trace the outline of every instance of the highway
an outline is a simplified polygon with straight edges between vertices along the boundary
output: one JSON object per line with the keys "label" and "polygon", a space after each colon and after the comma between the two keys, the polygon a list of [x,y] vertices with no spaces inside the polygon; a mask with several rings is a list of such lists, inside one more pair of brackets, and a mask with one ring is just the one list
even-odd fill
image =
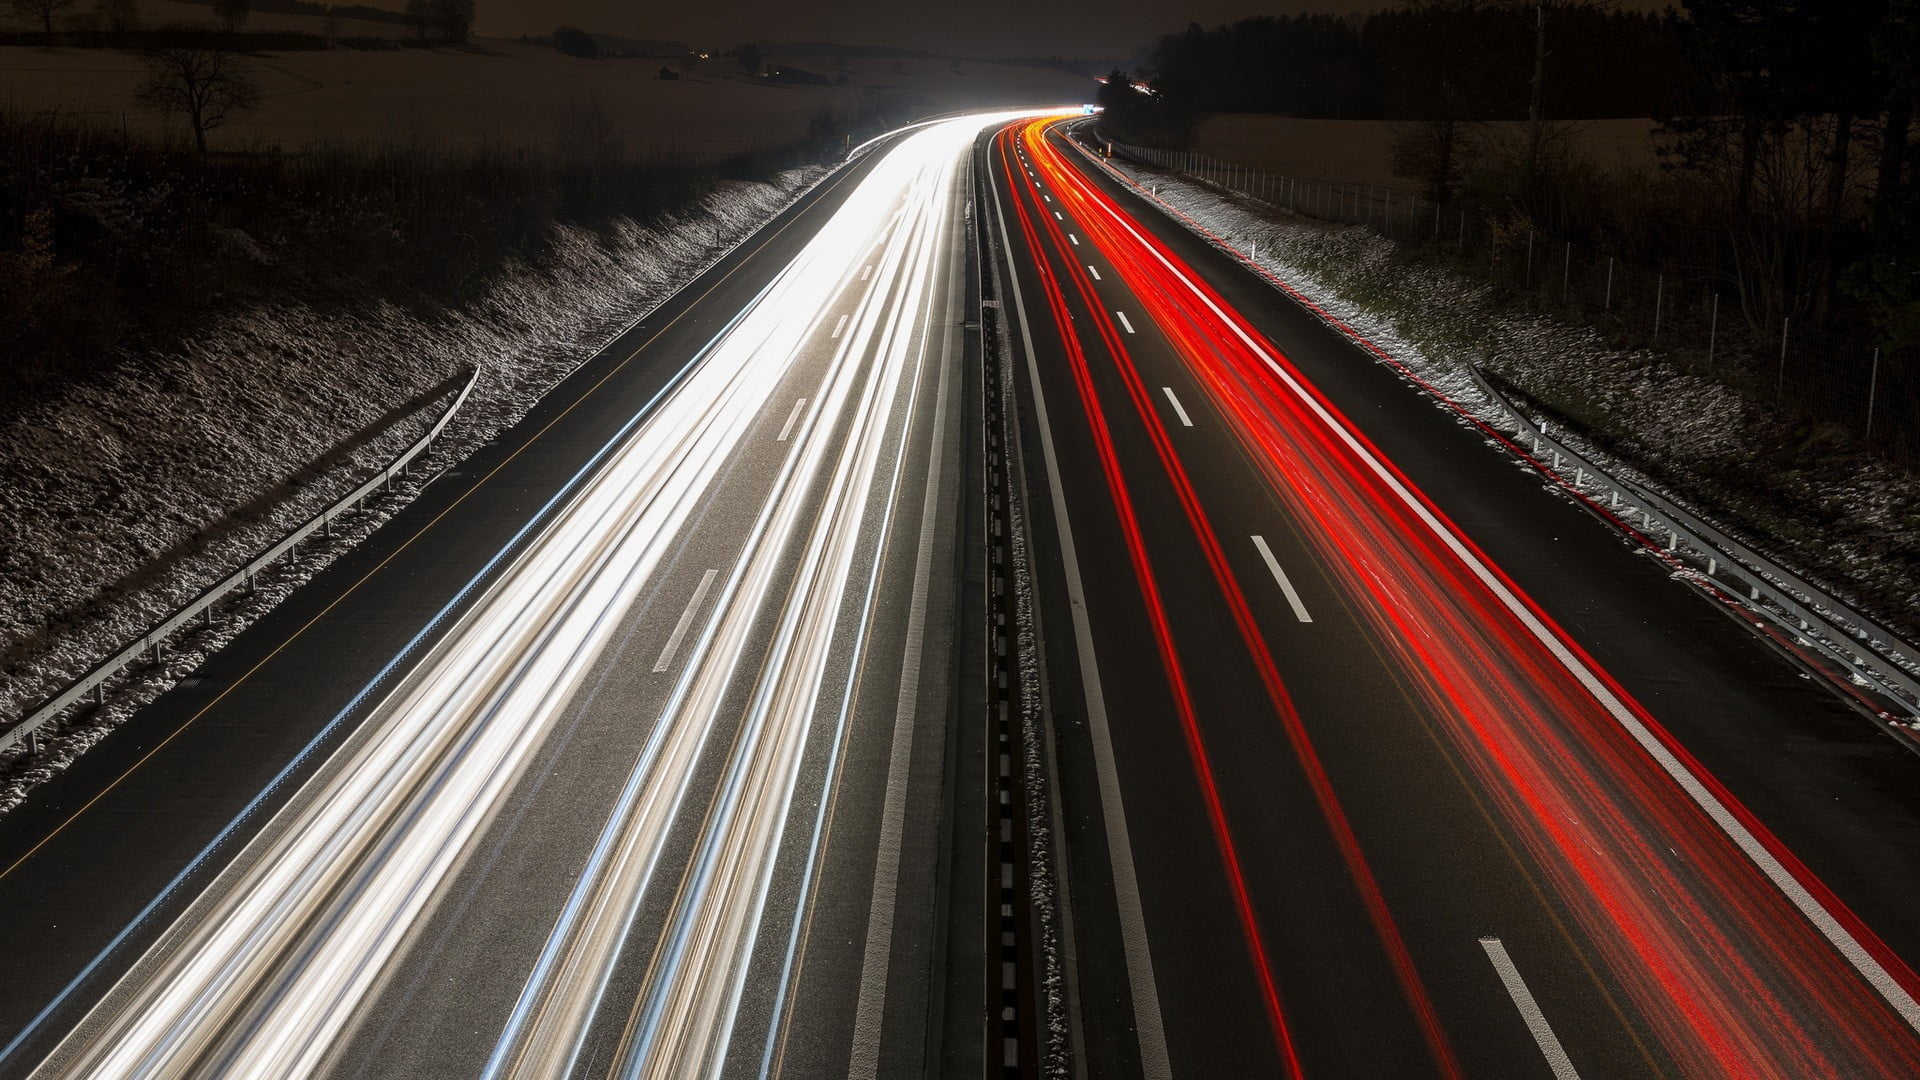
{"label": "highway", "polygon": [[930,1034],[945,980],[941,889],[958,630],[963,378],[968,356],[970,151],[986,116],[906,130],[852,165],[582,370],[537,411],[36,798],[0,835],[0,953],[9,957],[0,1072],[41,1077],[912,1076],[944,1053]]}
{"label": "highway", "polygon": [[1902,958],[1920,955],[1920,924],[1909,903],[1920,877],[1920,762],[1640,550],[1488,444],[1494,440],[1236,259],[1169,219],[1145,192],[1068,145],[1060,121],[1013,124],[986,151],[1010,369],[1023,419],[1024,479],[1042,558],[1039,587],[1071,906],[1072,1002],[1084,1076],[1594,1077],[1902,1077],[1920,1075],[1920,982]]}
{"label": "highway", "polygon": [[[1011,1077],[1038,1065],[1034,944],[1012,746],[993,751],[994,674],[1043,683],[1070,1041],[1076,1077],[1894,1078],[1919,1076],[1920,762],[1635,541],[1596,519],[1397,369],[1070,143],[1071,118],[1027,111],[936,121],[883,138],[586,364],[544,402],[0,823],[0,1077]],[[1031,552],[1040,666],[1006,658],[1002,551]],[[988,395],[1011,404],[1007,473]]]}

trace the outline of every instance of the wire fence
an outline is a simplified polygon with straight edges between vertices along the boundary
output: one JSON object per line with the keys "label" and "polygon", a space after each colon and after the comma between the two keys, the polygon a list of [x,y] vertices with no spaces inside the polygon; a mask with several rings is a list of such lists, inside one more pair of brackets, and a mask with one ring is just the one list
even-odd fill
{"label": "wire fence", "polygon": [[1531,304],[1573,315],[1621,342],[1656,349],[1671,365],[1732,387],[1756,401],[1796,417],[1841,429],[1892,462],[1911,468],[1920,465],[1920,359],[1909,351],[1888,355],[1865,339],[1824,329],[1790,317],[1760,324],[1741,310],[1736,296],[1721,292],[1711,271],[1638,265],[1576,243],[1504,224],[1467,206],[1437,204],[1393,187],[1336,183],[1276,174],[1194,152],[1109,144],[1110,151],[1140,163],[1183,174],[1239,196],[1316,219],[1366,226],[1406,247],[1507,288]]}

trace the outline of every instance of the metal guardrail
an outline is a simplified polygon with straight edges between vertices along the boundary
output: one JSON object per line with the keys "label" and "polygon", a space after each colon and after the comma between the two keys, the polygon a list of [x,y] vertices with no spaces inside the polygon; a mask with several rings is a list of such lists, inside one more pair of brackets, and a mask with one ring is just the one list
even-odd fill
{"label": "metal guardrail", "polygon": [[[1920,651],[1871,619],[1667,499],[1636,484],[1615,478],[1544,431],[1486,380],[1478,368],[1469,368],[1470,375],[1521,441],[1530,444],[1534,458],[1581,495],[1664,546],[1665,556],[1716,586],[1720,592],[1782,628],[1800,645],[1813,650],[1847,674],[1857,686],[1868,687],[1906,714],[1905,725],[1920,730]],[[1096,165],[1107,167],[1097,150],[1073,141]],[[1074,124],[1069,134],[1083,136],[1085,124]]]}
{"label": "metal guardrail", "polygon": [[1473,379],[1540,464],[1547,466],[1572,488],[1657,542],[1664,538],[1666,555],[1716,585],[1720,591],[1784,629],[1798,643],[1814,650],[1848,674],[1858,685],[1868,687],[1905,711],[1909,723],[1920,722],[1920,652],[1875,622],[1665,498],[1636,484],[1615,478],[1547,433],[1545,422],[1535,424],[1476,369],[1469,369]]}
{"label": "metal guardrail", "polygon": [[317,532],[331,536],[332,522],[360,505],[378,489],[390,488],[393,478],[407,474],[408,466],[431,446],[467,400],[480,377],[480,368],[474,367],[453,402],[427,432],[356,489],[317,514],[224,579],[210,587],[72,683],[35,707],[0,735],[0,752],[28,738],[33,752],[38,752],[38,728],[92,694],[96,703],[103,702],[106,683],[147,653],[157,662],[167,639],[196,618],[211,627],[214,606],[242,586],[250,591],[258,573]]}

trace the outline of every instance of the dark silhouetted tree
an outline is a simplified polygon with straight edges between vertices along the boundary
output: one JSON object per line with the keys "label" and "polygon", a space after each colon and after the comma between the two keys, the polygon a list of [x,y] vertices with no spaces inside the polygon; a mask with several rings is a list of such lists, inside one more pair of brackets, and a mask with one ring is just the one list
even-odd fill
{"label": "dark silhouetted tree", "polygon": [[1611,12],[1617,5],[1617,0],[1504,0],[1505,5],[1522,13],[1532,37],[1532,60],[1530,68],[1526,139],[1522,170],[1530,191],[1537,190],[1540,178],[1540,157],[1545,131],[1549,64],[1555,53],[1555,34],[1568,20],[1566,16],[1573,13]]}
{"label": "dark silhouetted tree", "polygon": [[449,43],[464,44],[470,38],[475,15],[475,0],[429,0],[429,9],[433,29]]}
{"label": "dark silhouetted tree", "polygon": [[233,118],[258,106],[259,94],[243,61],[224,49],[190,46],[154,49],[144,56],[145,75],[136,93],[139,103],[164,115],[182,115],[194,134],[196,150],[204,154],[207,148],[206,134]]}
{"label": "dark silhouetted tree", "polygon": [[403,18],[406,24],[414,30],[417,42],[424,44],[433,22],[430,0],[407,0],[403,12]]}
{"label": "dark silhouetted tree", "polygon": [[102,25],[114,32],[123,33],[136,28],[139,20],[135,0],[99,0],[96,10]]}
{"label": "dark silhouetted tree", "polygon": [[250,15],[250,0],[214,0],[212,6],[214,17],[222,29],[228,33],[235,33],[244,26]]}
{"label": "dark silhouetted tree", "polygon": [[1419,181],[1432,202],[1449,203],[1460,192],[1465,173],[1483,148],[1490,81],[1478,53],[1487,5],[1480,0],[1420,0],[1402,14],[1406,17],[1397,23],[1383,19],[1375,39],[1397,35],[1420,42],[1420,48],[1406,48],[1404,63],[1383,71],[1382,95],[1399,119],[1392,128],[1390,149],[1394,175]]}
{"label": "dark silhouetted tree", "polygon": [[556,50],[562,54],[583,58],[596,58],[598,51],[596,41],[591,35],[576,27],[563,25],[556,28],[553,33],[553,39]]}
{"label": "dark silhouetted tree", "polygon": [[50,35],[54,29],[53,20],[56,15],[73,5],[77,0],[7,0],[7,8],[15,17],[25,20],[40,22],[44,32]]}

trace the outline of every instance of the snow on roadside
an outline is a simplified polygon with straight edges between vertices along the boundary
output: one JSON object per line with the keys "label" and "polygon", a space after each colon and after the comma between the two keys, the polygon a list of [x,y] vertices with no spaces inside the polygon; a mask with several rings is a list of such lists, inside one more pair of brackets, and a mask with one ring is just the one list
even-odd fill
{"label": "snow on roadside", "polygon": [[1592,438],[1555,432],[1611,473],[1660,492],[1880,621],[1909,641],[1920,640],[1920,478],[1848,447],[1838,434],[1806,429],[1722,383],[1685,372],[1649,349],[1615,346],[1594,329],[1520,308],[1494,288],[1431,262],[1402,255],[1394,242],[1362,226],[1320,223],[1155,169],[1112,162],[1110,167],[1151,187],[1168,208],[1244,254],[1252,247],[1262,267],[1371,341],[1427,383],[1491,424],[1500,415],[1466,372],[1476,362],[1548,407],[1580,421]]}
{"label": "snow on roadside", "polygon": [[[9,723],[347,491],[420,435],[452,400],[449,391],[402,417],[389,415],[473,364],[483,371],[474,392],[432,454],[426,474],[463,458],[522,417],[541,396],[653,306],[821,179],[828,170],[818,166],[788,171],[767,182],[727,182],[686,212],[653,228],[625,221],[600,234],[562,225],[538,264],[513,263],[467,307],[427,316],[386,302],[353,312],[320,312],[294,302],[242,312],[180,354],[132,358],[106,380],[79,387],[0,426],[0,723]],[[418,480],[298,559],[292,571],[262,582],[258,596],[100,708],[77,716],[29,761],[19,747],[0,757],[0,814],[18,804],[33,786],[54,774],[404,504]],[[318,476],[303,476],[312,462],[336,456]],[[332,453],[355,438],[365,439],[348,454]]]}

